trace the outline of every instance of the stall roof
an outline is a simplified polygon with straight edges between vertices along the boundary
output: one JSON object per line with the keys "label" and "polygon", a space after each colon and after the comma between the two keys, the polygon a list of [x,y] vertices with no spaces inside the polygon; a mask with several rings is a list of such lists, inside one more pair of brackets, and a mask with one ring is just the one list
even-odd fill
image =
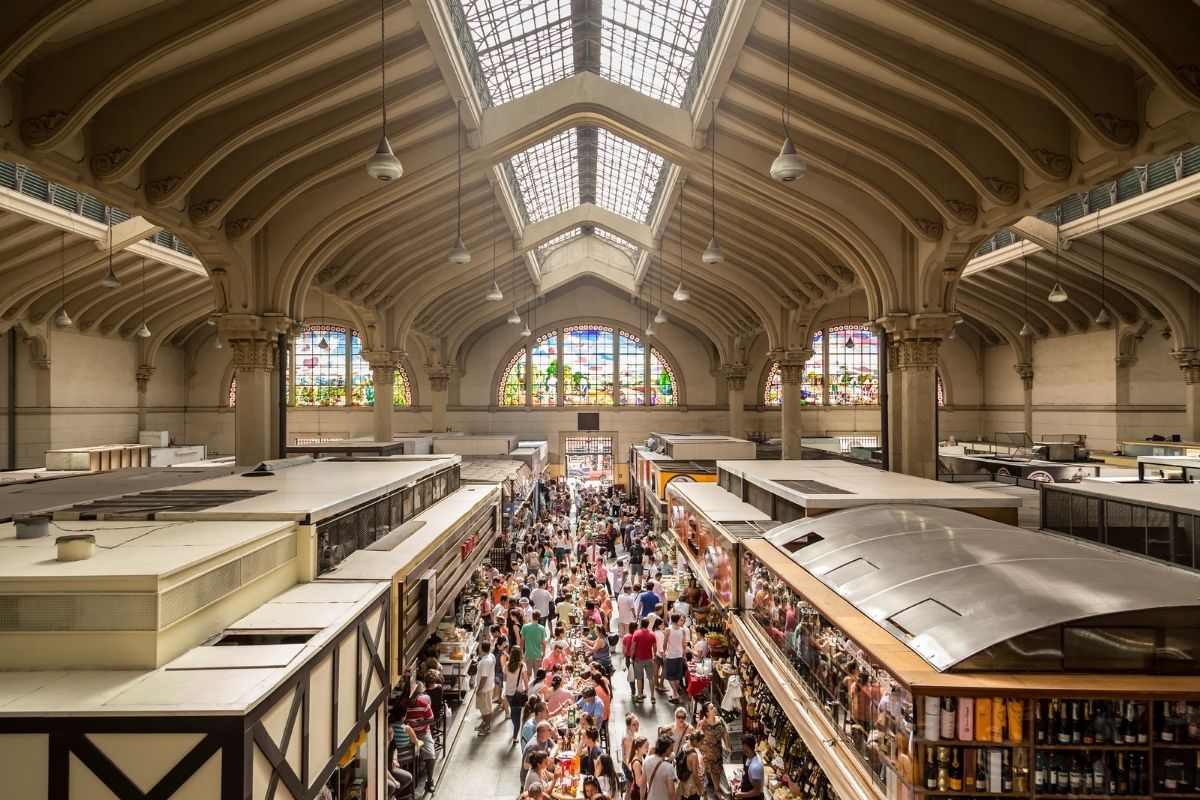
{"label": "stall roof", "polygon": [[[1053,490],[1095,497],[1101,499],[1118,501],[1135,505],[1153,506],[1182,513],[1196,514],[1200,512],[1200,488],[1190,484],[1157,482],[1133,483],[1093,482],[1074,484],[1053,484]],[[1152,463],[1162,463],[1157,459]]]}
{"label": "stall roof", "polygon": [[489,482],[500,483],[506,481],[528,480],[532,478],[532,472],[526,463],[521,461],[498,458],[491,458],[479,456],[464,456],[460,468],[460,474],[462,482]]}
{"label": "stall roof", "polygon": [[808,509],[840,509],[882,503],[900,503],[942,506],[955,508],[1018,507],[1022,504],[1020,498],[970,488],[964,485],[920,478],[837,460],[801,461],[794,460],[772,461],[731,461],[719,460],[716,467]]}
{"label": "stall roof", "polygon": [[[499,488],[494,485],[479,484],[464,486],[404,524],[414,526],[413,532],[390,550],[359,550],[351,554],[336,567],[320,576],[319,581],[371,580],[390,581],[398,575],[403,576],[412,565],[421,563],[426,552],[435,547],[445,534],[484,506],[499,501]],[[423,523],[418,528],[414,523]]]}
{"label": "stall roof", "polygon": [[278,470],[273,474],[251,477],[235,475],[192,484],[188,489],[203,491],[247,490],[266,491],[270,493],[205,509],[162,513],[157,519],[238,520],[286,519],[308,524],[324,519],[408,485],[459,462],[457,456],[402,456],[400,457],[362,460],[322,460]]}
{"label": "stall roof", "polygon": [[241,469],[232,465],[207,467],[185,465],[172,467],[131,469],[97,473],[53,473],[32,480],[0,486],[0,520],[11,520],[13,515],[53,509],[138,492],[164,489],[191,484],[234,473]]}
{"label": "stall roof", "polygon": [[1043,628],[1113,614],[1163,608],[1200,607],[1200,575],[1065,537],[1005,525],[952,509],[905,505],[853,509],[779,526],[766,539],[806,571],[885,629],[936,669],[945,670],[994,645]]}
{"label": "stall roof", "polygon": [[[276,631],[281,620],[296,630],[314,634],[301,645],[197,646],[157,670],[60,670],[0,672],[0,717],[56,716],[241,715],[258,704],[389,589],[388,583],[356,583],[314,583],[298,585],[278,596],[229,628],[230,632]],[[320,620],[313,616],[320,609]]]}
{"label": "stall roof", "polygon": [[713,483],[685,482],[673,482],[667,491],[677,493],[688,500],[700,511],[715,522],[759,522],[771,520],[771,516],[743,501],[717,484]]}

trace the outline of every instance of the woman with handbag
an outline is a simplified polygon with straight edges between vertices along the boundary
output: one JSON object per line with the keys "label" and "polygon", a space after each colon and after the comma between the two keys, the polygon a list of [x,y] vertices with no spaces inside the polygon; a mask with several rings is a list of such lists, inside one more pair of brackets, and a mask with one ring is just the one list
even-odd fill
{"label": "woman with handbag", "polygon": [[528,669],[519,648],[511,648],[504,676],[504,696],[511,713],[513,732],[511,744],[516,744],[521,730],[523,710],[528,698],[528,682],[529,678]]}

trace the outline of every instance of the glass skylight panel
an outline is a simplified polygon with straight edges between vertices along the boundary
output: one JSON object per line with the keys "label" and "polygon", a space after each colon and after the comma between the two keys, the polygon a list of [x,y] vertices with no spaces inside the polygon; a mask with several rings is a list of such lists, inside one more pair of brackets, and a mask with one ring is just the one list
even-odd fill
{"label": "glass skylight panel", "polygon": [[575,73],[571,7],[570,0],[461,0],[463,17],[479,63],[480,72],[488,94],[485,103],[497,105],[520,97]]}
{"label": "glass skylight panel", "polygon": [[601,29],[601,76],[671,105],[679,106],[682,102],[711,6],[711,0],[641,0],[637,3],[626,0],[604,0]]}
{"label": "glass skylight panel", "polygon": [[599,228],[595,228],[594,233],[597,237],[610,243],[626,252],[631,258],[635,257],[640,248],[636,245],[624,238],[605,229]]}
{"label": "glass skylight panel", "polygon": [[579,205],[579,175],[576,162],[577,146],[576,129],[568,129],[512,157],[510,162],[515,183],[524,205],[529,222],[538,222]]}
{"label": "glass skylight panel", "polygon": [[562,245],[576,238],[582,234],[582,228],[576,226],[576,228],[566,231],[555,236],[539,245],[534,252],[539,264],[543,263],[545,259],[556,249]]}
{"label": "glass skylight panel", "polygon": [[664,158],[634,143],[603,129],[599,129],[596,186],[596,205],[637,222],[646,223],[648,219],[659,178],[664,166]]}

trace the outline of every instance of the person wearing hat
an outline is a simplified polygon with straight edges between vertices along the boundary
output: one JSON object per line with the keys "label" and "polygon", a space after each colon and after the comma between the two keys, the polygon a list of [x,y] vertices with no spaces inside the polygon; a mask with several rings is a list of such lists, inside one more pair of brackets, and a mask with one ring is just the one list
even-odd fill
{"label": "person wearing hat", "polygon": [[526,624],[532,621],[534,610],[531,605],[530,598],[525,596],[521,596],[518,601],[518,608]]}

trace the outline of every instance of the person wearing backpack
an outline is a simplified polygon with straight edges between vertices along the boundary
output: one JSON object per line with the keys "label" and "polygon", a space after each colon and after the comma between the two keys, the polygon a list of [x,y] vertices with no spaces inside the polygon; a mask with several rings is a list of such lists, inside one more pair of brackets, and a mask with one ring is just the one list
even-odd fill
{"label": "person wearing backpack", "polygon": [[676,782],[676,769],[669,756],[672,745],[671,737],[660,737],[655,744],[653,755],[647,757],[642,766],[643,783],[641,795],[643,800],[678,800]]}
{"label": "person wearing backpack", "polygon": [[700,762],[700,756],[698,748],[704,737],[703,733],[694,730],[687,734],[685,747],[676,755],[675,764],[676,774],[679,781],[677,792],[680,800],[700,800],[705,791],[704,779],[705,775]]}
{"label": "person wearing backpack", "polygon": [[635,582],[639,581],[642,573],[644,551],[639,539],[635,538],[631,541],[628,551],[630,568],[630,576]]}

